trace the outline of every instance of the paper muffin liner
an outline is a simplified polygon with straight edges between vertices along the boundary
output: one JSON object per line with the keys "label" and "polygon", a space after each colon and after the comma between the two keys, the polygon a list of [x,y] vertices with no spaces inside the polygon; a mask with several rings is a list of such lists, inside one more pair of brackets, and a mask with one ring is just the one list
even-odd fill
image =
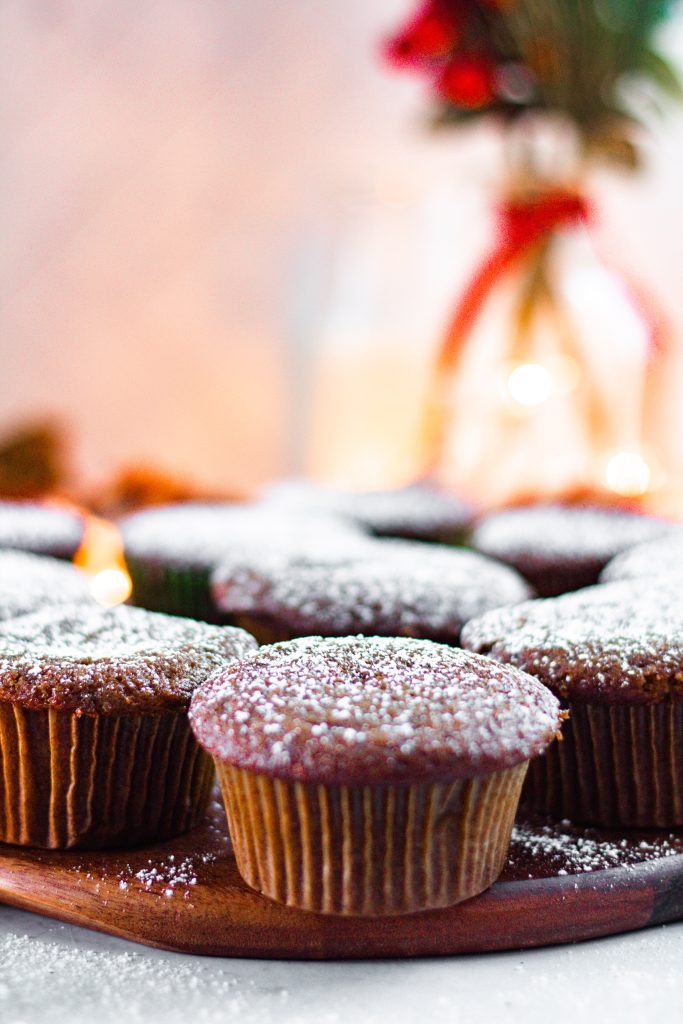
{"label": "paper muffin liner", "polygon": [[230,616],[230,623],[244,630],[254,636],[260,646],[296,639],[297,635],[274,619],[264,616],[240,613]]}
{"label": "paper muffin liner", "polygon": [[201,820],[209,800],[214,773],[211,759],[194,741],[186,715],[177,713],[116,716],[90,716],[55,710],[29,710],[0,701],[0,842],[53,849],[123,847],[171,837],[189,829]]}
{"label": "paper muffin liner", "polygon": [[199,570],[165,565],[156,560],[149,560],[126,555],[126,563],[132,582],[132,604],[152,611],[187,617],[213,624],[221,624],[226,621],[214,604],[210,592],[210,570]]}
{"label": "paper muffin liner", "polygon": [[408,785],[333,786],[283,781],[218,763],[217,771],[224,797],[230,833],[239,871],[248,885],[276,901],[305,910],[327,914],[372,916],[402,914],[452,905],[482,892],[498,877],[504,865],[527,763],[492,775],[448,783],[424,783]]}
{"label": "paper muffin liner", "polygon": [[563,742],[552,744],[545,754],[532,760],[522,796],[522,805],[538,812],[582,823],[612,827],[673,827],[683,825],[683,701],[668,701],[652,705],[599,705],[568,703],[570,717],[563,730]]}

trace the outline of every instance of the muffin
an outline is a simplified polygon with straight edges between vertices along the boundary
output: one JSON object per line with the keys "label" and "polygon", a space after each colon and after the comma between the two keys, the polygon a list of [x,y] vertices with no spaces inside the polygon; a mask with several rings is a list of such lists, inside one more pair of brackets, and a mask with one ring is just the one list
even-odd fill
{"label": "muffin", "polygon": [[87,580],[83,573],[75,567],[60,560],[16,551],[0,551],[0,620],[5,620],[39,610],[43,607],[84,602],[91,603],[92,599]]}
{"label": "muffin", "polygon": [[186,503],[179,505],[152,508],[129,516],[121,522],[125,558],[132,581],[132,602],[149,610],[190,617],[212,623],[221,623],[224,619],[212,600],[209,584],[211,573],[225,552],[238,547],[259,547],[275,550],[307,544],[331,547],[345,538],[363,540],[363,534],[358,528],[329,516],[295,514],[251,504],[238,505]]}
{"label": "muffin", "polygon": [[570,717],[563,731],[564,743],[552,746],[545,756],[532,763],[522,802],[536,811],[582,823],[612,827],[673,827],[683,825],[683,606],[678,585],[653,587],[640,580],[600,585],[577,593],[494,611],[467,625],[462,636],[463,646],[534,675],[560,698]]}
{"label": "muffin", "polygon": [[271,487],[265,494],[265,501],[287,508],[332,513],[352,520],[375,535],[423,541],[459,544],[463,542],[474,520],[474,508],[461,499],[424,482],[392,490],[351,492],[338,490],[303,480],[285,480]]}
{"label": "muffin", "polygon": [[582,505],[537,504],[498,511],[482,518],[473,531],[471,539],[472,547],[513,567],[525,577],[540,597],[552,597],[593,585],[608,562],[619,553],[635,545],[676,531],[674,524],[642,514],[613,508]]}
{"label": "muffin", "polygon": [[214,779],[211,760],[194,742],[186,715],[194,687],[231,661],[249,652],[256,644],[246,633],[229,628],[216,628],[124,607],[106,610],[86,604],[47,608],[0,625],[0,842],[56,849],[121,847],[163,839],[183,832],[202,819]]}
{"label": "muffin", "polygon": [[519,671],[432,642],[391,638],[315,638],[269,646],[222,672],[195,693],[189,716],[198,741],[215,758],[238,868],[247,884],[270,898],[304,910],[347,915],[401,914],[451,905],[485,890],[502,871],[527,763],[550,743],[559,728],[559,704],[547,689]]}
{"label": "muffin", "polygon": [[262,642],[274,642],[308,635],[343,636],[358,633],[387,636],[409,636],[457,645],[463,625],[470,619],[500,605],[519,603],[532,595],[529,587],[515,571],[468,550],[400,541],[376,541],[351,551],[346,550],[339,559],[322,561],[312,553],[275,557],[268,551],[242,551],[223,561],[214,573],[212,582],[214,601],[228,619],[253,633]]}
{"label": "muffin", "polygon": [[600,577],[600,582],[610,582],[628,579],[658,580],[670,577],[683,577],[683,529],[678,532],[674,532],[644,544],[638,545],[618,555],[606,566]]}
{"label": "muffin", "polygon": [[50,505],[28,502],[1,501],[0,506],[0,549],[15,549],[67,560],[72,560],[82,542],[84,531],[84,520],[80,515],[64,508]]}

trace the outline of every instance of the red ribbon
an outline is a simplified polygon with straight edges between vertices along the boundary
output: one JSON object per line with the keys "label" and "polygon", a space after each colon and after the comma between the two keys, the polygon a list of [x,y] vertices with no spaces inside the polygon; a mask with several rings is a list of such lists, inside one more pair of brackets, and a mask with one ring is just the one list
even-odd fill
{"label": "red ribbon", "polygon": [[[433,470],[442,450],[447,416],[446,389],[472,328],[493,288],[534,246],[541,243],[556,230],[564,226],[585,223],[591,219],[591,206],[581,194],[557,189],[525,200],[509,200],[501,205],[498,212],[498,239],[493,250],[472,277],[454,312],[434,366],[435,377],[426,410],[423,432],[423,443],[428,470]],[[649,345],[648,351],[649,369],[645,384],[647,393],[652,392],[655,397],[659,379],[655,371],[660,358],[667,354],[668,342],[667,326],[640,290],[627,285],[633,302],[648,325]],[[645,420],[650,414],[644,410]]]}
{"label": "red ribbon", "polygon": [[529,250],[562,225],[584,222],[590,219],[590,206],[580,194],[558,189],[530,199],[506,201],[499,208],[499,240],[495,248],[478,269],[460,299],[450,323],[438,359],[437,369],[439,373],[447,371],[451,368],[493,287]]}

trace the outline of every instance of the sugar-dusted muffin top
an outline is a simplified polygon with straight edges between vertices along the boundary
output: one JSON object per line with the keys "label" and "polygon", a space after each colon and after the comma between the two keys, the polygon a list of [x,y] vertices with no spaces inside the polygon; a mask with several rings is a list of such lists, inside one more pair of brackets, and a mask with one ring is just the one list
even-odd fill
{"label": "sugar-dusted muffin top", "polygon": [[626,579],[651,579],[663,577],[677,576],[683,578],[683,528],[681,531],[668,534],[660,538],[632,548],[615,557],[604,569],[600,578],[601,582],[609,582]]}
{"label": "sugar-dusted muffin top", "polygon": [[43,607],[68,603],[92,601],[86,577],[76,567],[61,560],[10,550],[0,552],[0,620],[5,620],[35,611]]}
{"label": "sugar-dusted muffin top", "polygon": [[467,502],[425,482],[391,490],[347,492],[327,487],[304,480],[285,480],[273,486],[266,492],[265,501],[287,508],[333,513],[353,520],[376,535],[430,541],[447,540],[464,534],[474,521],[474,510]]}
{"label": "sugar-dusted muffin top", "polygon": [[532,594],[526,582],[513,570],[469,550],[400,541],[376,541],[334,560],[320,561],[310,552],[298,557],[275,557],[267,551],[238,553],[223,563],[214,575],[214,600],[225,614],[250,613],[272,619],[296,635],[342,636],[359,633],[390,636],[411,636],[457,643],[464,623],[489,609],[526,600]]}
{"label": "sugar-dusted muffin top", "polygon": [[619,553],[635,545],[675,531],[677,527],[671,523],[624,510],[576,505],[540,504],[502,510],[489,514],[480,521],[472,533],[472,547],[514,567],[527,579],[541,596],[551,596],[594,584],[605,565]]}
{"label": "sugar-dusted muffin top", "polygon": [[517,764],[540,753],[558,732],[559,703],[545,687],[521,672],[462,651],[426,641],[410,639],[349,637],[330,639],[311,637],[261,648],[258,653],[218,674],[195,693],[189,718],[197,739],[216,759],[254,772],[297,781],[334,784],[405,783],[485,775]]}
{"label": "sugar-dusted muffin top", "polygon": [[254,650],[257,644],[247,632],[229,627],[219,627],[122,606],[111,609],[81,605],[48,608],[4,623],[0,627],[0,699],[28,708],[69,710],[89,714],[112,714],[185,710],[196,687],[217,670]]}
{"label": "sugar-dusted muffin top", "polygon": [[158,561],[168,565],[205,570],[211,570],[224,554],[243,547],[265,547],[284,551],[307,544],[321,548],[343,543],[362,542],[366,535],[354,524],[329,515],[300,513],[259,504],[219,504],[183,503],[183,504],[146,509],[123,519],[120,524],[126,557]]}
{"label": "sugar-dusted muffin top", "polygon": [[530,601],[513,608],[501,608],[469,623],[463,631],[462,642],[466,648],[519,668],[537,677],[558,695],[572,700],[605,704],[658,702],[666,699],[683,697],[683,605],[679,586],[655,585],[639,580],[604,584],[553,599]]}
{"label": "sugar-dusted muffin top", "polygon": [[0,549],[14,549],[66,559],[72,559],[81,543],[84,531],[84,522],[81,516],[66,509],[50,505],[28,502],[0,501]]}

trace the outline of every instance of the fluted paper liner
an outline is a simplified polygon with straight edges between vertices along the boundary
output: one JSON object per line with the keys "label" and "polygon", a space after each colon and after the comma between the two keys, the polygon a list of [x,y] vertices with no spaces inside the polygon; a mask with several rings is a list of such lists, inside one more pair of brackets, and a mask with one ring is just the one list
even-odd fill
{"label": "fluted paper liner", "polygon": [[545,754],[532,761],[522,796],[522,804],[536,811],[582,823],[613,827],[673,827],[683,825],[683,701],[668,701],[652,705],[594,705],[579,703],[569,703],[570,718],[563,730],[563,742],[552,744]]}
{"label": "fluted paper liner", "polygon": [[126,554],[126,564],[131,577],[133,590],[132,599],[135,605],[151,611],[183,616],[210,623],[222,623],[224,619],[215,607],[210,594],[210,570],[189,569],[171,566],[152,559],[139,558]]}
{"label": "fluted paper liner", "polygon": [[330,786],[283,781],[218,763],[217,770],[226,806],[230,833],[239,871],[248,885],[274,900],[297,908],[329,914],[370,915],[400,914],[452,905],[484,890],[498,877],[504,865],[527,762],[491,776],[442,783],[402,785]]}
{"label": "fluted paper liner", "polygon": [[241,613],[229,616],[231,624],[247,631],[256,639],[260,646],[291,640],[297,637],[292,631],[268,616],[262,615]]}
{"label": "fluted paper liner", "polygon": [[211,758],[196,745],[185,714],[134,714],[122,716],[91,716],[56,710],[29,710],[0,701],[0,842],[55,849],[129,846],[174,836],[187,830],[200,820],[208,804],[213,776]]}

